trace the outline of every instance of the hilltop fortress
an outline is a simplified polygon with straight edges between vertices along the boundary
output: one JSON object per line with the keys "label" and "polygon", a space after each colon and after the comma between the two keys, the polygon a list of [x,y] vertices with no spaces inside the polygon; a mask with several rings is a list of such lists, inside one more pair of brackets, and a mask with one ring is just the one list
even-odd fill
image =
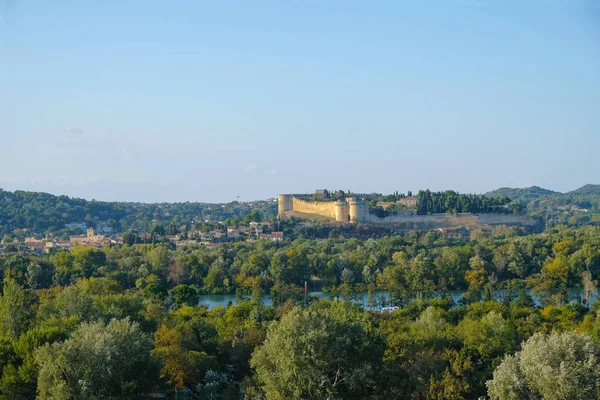
{"label": "hilltop fortress", "polygon": [[[335,201],[310,201],[302,199],[308,197],[308,195],[279,194],[278,198],[278,216],[285,217],[291,214],[306,214],[307,219],[314,219],[314,216],[325,217],[343,223],[363,223],[367,222],[368,216],[368,205],[366,201],[355,198],[342,199]],[[313,218],[309,218],[312,214]]]}
{"label": "hilltop fortress", "polygon": [[534,229],[541,222],[534,218],[523,215],[482,213],[477,215],[471,213],[418,215],[416,210],[406,210],[381,217],[371,212],[367,201],[357,197],[353,197],[330,201],[311,201],[311,195],[305,194],[279,194],[278,199],[278,216],[283,219],[293,217],[308,220],[320,220],[326,222],[361,224],[366,224],[389,228],[410,229],[428,229],[469,227],[475,227],[481,225],[492,225],[522,226]]}

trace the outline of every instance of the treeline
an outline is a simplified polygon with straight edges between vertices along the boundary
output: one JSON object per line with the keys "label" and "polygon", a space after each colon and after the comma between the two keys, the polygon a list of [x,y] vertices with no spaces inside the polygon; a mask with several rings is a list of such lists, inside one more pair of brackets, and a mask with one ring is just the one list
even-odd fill
{"label": "treeline", "polygon": [[463,194],[450,190],[439,192],[432,192],[428,190],[420,190],[417,194],[417,211],[419,214],[442,213],[488,213],[492,212],[497,213],[503,213],[510,212],[504,206],[509,204],[512,201],[507,197],[486,197],[485,195]]}
{"label": "treeline", "polygon": [[486,196],[495,198],[507,196],[512,199],[511,207],[517,207],[527,211],[530,215],[542,217],[547,221],[548,226],[563,225],[575,226],[594,225],[600,225],[600,185],[586,185],[578,189],[567,193],[555,192],[537,187],[524,188],[520,189],[503,188],[487,193]]}
{"label": "treeline", "polygon": [[[0,399],[140,399],[152,397],[174,399],[366,399],[373,398],[426,400],[489,397],[502,400],[552,398],[551,393],[561,393],[561,398],[598,399],[600,322],[597,317],[599,303],[592,303],[600,270],[600,227],[574,229],[560,226],[535,235],[523,236],[517,228],[496,228],[492,233],[476,232],[471,239],[450,238],[437,231],[374,239],[300,239],[279,243],[265,241],[229,244],[211,250],[199,245],[174,249],[165,244],[96,248],[77,246],[71,251],[42,256],[9,253],[0,258],[3,286],[0,298]],[[197,302],[201,293],[236,293],[236,305],[208,310]],[[317,278],[337,301],[304,299],[303,284]],[[347,301],[363,290],[370,293],[364,307]],[[457,305],[445,291],[466,288],[466,294]],[[579,301],[569,302],[571,288],[581,287],[583,294]],[[382,306],[399,306],[394,313],[372,312]],[[271,295],[274,307],[261,304],[264,293]],[[378,291],[390,293],[385,302],[377,301]],[[496,302],[498,289],[503,289],[503,296]]]}
{"label": "treeline", "polygon": [[31,289],[45,289],[72,284],[80,279],[107,278],[115,281],[124,289],[144,289],[151,284],[153,291],[164,294],[182,285],[195,293],[213,294],[222,293],[236,293],[248,295],[257,292],[269,294],[278,302],[301,297],[304,282],[317,289],[321,289],[350,298],[354,292],[390,291],[392,304],[403,304],[418,296],[429,296],[449,290],[466,290],[464,302],[476,301],[484,297],[492,298],[495,290],[506,289],[515,296],[520,288],[531,288],[544,304],[561,304],[569,300],[569,288],[582,288],[588,271],[594,281],[600,274],[600,227],[571,228],[562,227],[549,229],[540,234],[523,236],[519,229],[498,227],[491,233],[474,231],[472,238],[451,238],[439,232],[414,233],[397,236],[365,239],[335,237],[317,240],[305,238],[282,242],[263,241],[226,243],[217,248],[191,246],[175,249],[169,244],[137,244],[132,246],[96,248],[77,246],[71,251],[42,256],[10,252],[7,247],[0,263],[3,269],[9,268],[18,285]]}
{"label": "treeline", "polygon": [[197,298],[177,289],[172,300],[143,295],[140,289],[125,290],[118,282],[108,278],[79,279],[71,285],[35,290],[21,287],[6,269],[0,299],[0,399],[29,400],[84,399],[88,400],[164,398],[169,399],[365,399],[375,398],[424,400],[445,399],[471,399],[486,395],[494,399],[597,399],[600,394],[599,339],[600,327],[595,306],[590,309],[574,304],[535,307],[531,298],[524,294],[511,300],[479,302],[456,307],[450,299],[418,299],[391,313],[369,312],[350,302],[321,300],[304,307],[290,300],[275,307],[261,305],[259,297],[211,310],[196,304]]}
{"label": "treeline", "polygon": [[180,227],[195,221],[200,223],[206,220],[223,221],[229,218],[242,218],[247,214],[258,212],[266,218],[276,215],[277,204],[272,202],[256,202],[249,206],[236,202],[221,204],[212,204],[191,202],[179,203],[146,203],[90,201],[64,196],[55,196],[47,193],[18,191],[13,192],[0,190],[0,237],[13,234],[17,231],[26,229],[33,233],[53,233],[57,235],[75,233],[65,228],[65,224],[76,222],[84,222],[89,226],[95,227],[101,221],[118,233],[131,230],[147,232],[155,225]]}

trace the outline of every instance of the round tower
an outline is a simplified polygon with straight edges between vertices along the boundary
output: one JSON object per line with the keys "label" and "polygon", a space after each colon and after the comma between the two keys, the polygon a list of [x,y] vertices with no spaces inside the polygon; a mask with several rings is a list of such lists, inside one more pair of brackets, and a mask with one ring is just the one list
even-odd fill
{"label": "round tower", "polygon": [[366,222],[368,214],[368,203],[361,199],[354,198],[350,198],[348,202],[349,208],[349,217],[351,222],[358,223],[362,223]]}
{"label": "round tower", "polygon": [[293,195],[289,194],[279,194],[278,197],[278,216],[280,217],[284,217],[286,212],[291,211],[293,211]]}
{"label": "round tower", "polygon": [[349,222],[349,210],[348,203],[344,200],[339,200],[335,202],[335,211],[336,221],[345,223]]}

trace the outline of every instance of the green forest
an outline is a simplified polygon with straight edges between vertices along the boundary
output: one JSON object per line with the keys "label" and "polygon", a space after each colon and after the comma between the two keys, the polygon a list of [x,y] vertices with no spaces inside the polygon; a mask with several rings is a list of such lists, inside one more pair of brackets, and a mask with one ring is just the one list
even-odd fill
{"label": "green forest", "polygon": [[52,233],[57,237],[65,237],[80,231],[65,229],[65,223],[82,222],[94,228],[99,222],[104,222],[116,232],[124,232],[130,230],[140,232],[149,232],[154,225],[164,226],[173,225],[179,227],[187,225],[200,224],[206,221],[223,221],[229,218],[239,218],[254,211],[259,212],[267,219],[277,213],[277,202],[261,201],[253,202],[252,205],[237,202],[214,204],[194,202],[172,203],[146,203],[90,201],[66,196],[59,196],[38,192],[15,191],[13,192],[0,190],[0,238],[5,235],[19,234],[24,229],[34,233]]}
{"label": "green forest", "polygon": [[[462,212],[466,206],[526,213],[544,219],[543,232],[527,232],[518,227],[477,228],[459,234],[436,231],[396,232],[360,226],[345,227],[274,219],[277,203],[175,204],[107,203],[25,192],[1,192],[0,224],[6,237],[13,238],[36,232],[69,235],[62,224],[82,219],[92,225],[105,220],[128,237],[123,246],[88,247],[82,245],[41,255],[25,253],[12,244],[4,246],[0,260],[0,399],[424,399],[600,399],[600,303],[596,301],[600,262],[599,196],[594,187],[584,187],[576,193],[564,194],[525,189],[509,189],[479,197],[455,192],[418,192],[419,204],[430,204],[435,212]],[[188,228],[211,229],[220,221],[235,225],[268,218],[287,240],[231,241],[208,248],[197,243],[176,247],[168,236]],[[204,299],[212,295],[228,295],[229,305],[209,308]],[[153,234],[149,242],[136,236],[147,230]]]}
{"label": "green forest", "polygon": [[421,191],[417,192],[417,212],[421,214],[442,213],[450,212],[453,213],[469,213],[508,212],[503,206],[507,206],[511,201],[507,196],[492,197],[487,197],[484,195],[471,195],[460,194],[454,191],[450,190],[442,192],[432,192],[429,190]]}
{"label": "green forest", "polygon": [[[175,249],[164,243],[97,248],[83,246],[43,256],[7,251],[0,261],[4,284],[0,298],[0,399],[106,399],[129,398],[226,399],[473,399],[485,396],[495,399],[596,399],[600,393],[600,320],[596,303],[596,280],[600,270],[600,228],[591,226],[576,228],[561,225],[530,236],[515,228],[499,228],[467,238],[448,237],[440,232],[421,232],[364,239],[334,236],[322,239],[310,238],[306,227],[296,240],[280,242],[261,241],[225,244],[213,250],[198,245]],[[209,309],[198,301],[199,294],[233,293],[236,300],[228,306]],[[304,296],[303,283],[327,292],[329,301]],[[447,292],[456,289],[465,291],[456,303]],[[355,300],[361,291],[368,293],[366,304]],[[381,312],[381,307],[399,307],[395,312]],[[269,304],[263,304],[264,294],[271,296]]]}
{"label": "green forest", "polygon": [[[141,234],[149,232],[155,227],[170,228],[169,233],[175,234],[194,227],[201,229],[203,224],[229,221],[232,225],[238,224],[253,213],[263,220],[270,220],[277,215],[277,203],[273,200],[213,204],[196,202],[162,203],[107,202],[81,199],[65,196],[57,196],[41,192],[7,191],[0,189],[0,239],[5,237],[22,239],[30,234],[41,235],[51,233],[54,237],[67,239],[71,235],[80,233],[79,229],[64,227],[70,223],[84,223],[93,228],[101,222],[118,234],[129,231]],[[482,195],[464,194],[451,190],[437,192],[422,190],[417,193],[417,210],[419,214],[472,212],[477,213],[520,213],[542,218],[549,227],[560,224],[572,226],[600,225],[600,185],[587,185],[569,193],[561,193],[535,187],[522,189],[502,188]],[[361,195],[375,204],[378,200],[393,201],[407,197],[402,192],[386,195],[369,194]],[[325,193],[328,198],[337,198],[357,195],[339,190]],[[373,205],[371,211],[382,216],[389,212]]]}

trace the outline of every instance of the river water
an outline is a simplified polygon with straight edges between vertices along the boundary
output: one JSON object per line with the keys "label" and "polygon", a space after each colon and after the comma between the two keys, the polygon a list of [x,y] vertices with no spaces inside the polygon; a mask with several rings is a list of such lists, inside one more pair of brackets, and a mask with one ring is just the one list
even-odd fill
{"label": "river water", "polygon": [[[235,295],[231,294],[222,294],[218,295],[199,295],[199,304],[204,304],[210,309],[218,306],[227,307],[229,303],[236,304]],[[380,308],[382,304],[388,307],[390,296],[388,292],[374,292],[375,298],[378,304],[376,308]],[[352,293],[352,301],[362,305],[368,308],[368,292]],[[579,301],[582,292],[582,288],[571,288],[569,290],[571,301]],[[309,296],[314,299],[324,298],[331,299],[330,293],[325,292],[309,292]],[[453,299],[455,303],[458,303],[461,297],[466,291],[446,291]],[[497,290],[494,294],[495,298],[500,301],[505,297],[505,291],[501,290]],[[272,305],[272,298],[268,295],[263,295],[262,299],[262,303],[266,305]],[[592,303],[596,300],[596,296],[592,295],[590,302]],[[519,293],[514,293],[515,297]],[[246,295],[245,299],[250,299]],[[530,294],[529,289],[526,293]],[[436,296],[441,298],[441,295]],[[536,300],[534,296],[534,301]]]}

